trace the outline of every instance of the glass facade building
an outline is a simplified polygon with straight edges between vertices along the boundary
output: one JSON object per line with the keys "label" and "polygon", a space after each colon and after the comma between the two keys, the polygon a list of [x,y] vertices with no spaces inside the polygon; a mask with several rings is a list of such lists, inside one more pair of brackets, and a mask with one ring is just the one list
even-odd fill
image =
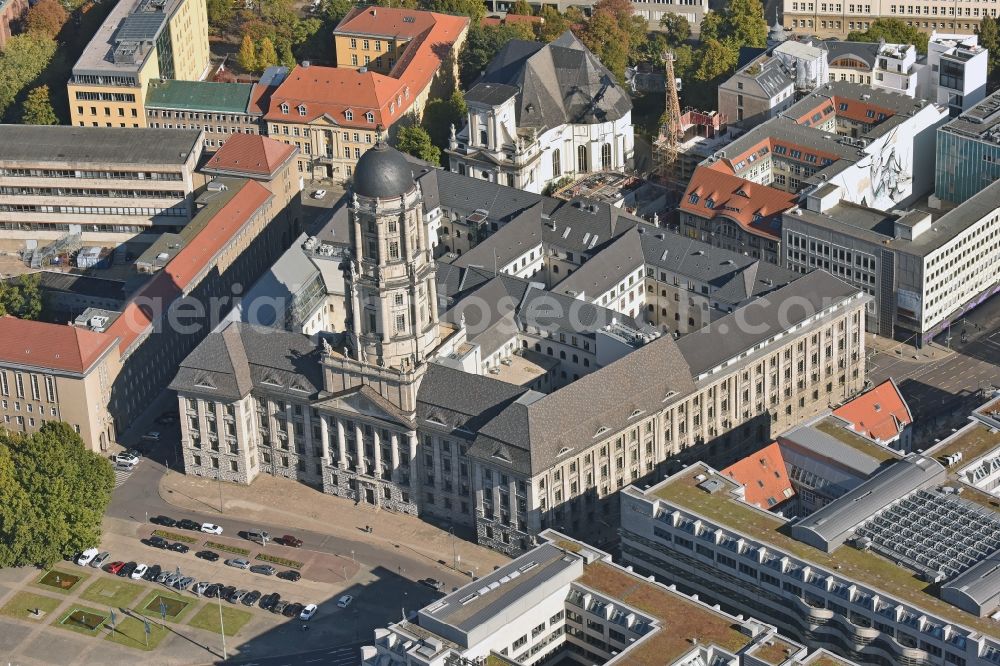
{"label": "glass facade building", "polygon": [[966,112],[937,129],[935,172],[935,195],[940,199],[958,204],[967,200],[1000,178],[1000,93],[994,93]]}

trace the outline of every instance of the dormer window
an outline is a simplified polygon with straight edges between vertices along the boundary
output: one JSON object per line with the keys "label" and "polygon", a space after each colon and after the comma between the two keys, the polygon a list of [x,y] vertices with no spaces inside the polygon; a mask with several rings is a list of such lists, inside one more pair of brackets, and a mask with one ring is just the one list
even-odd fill
{"label": "dormer window", "polygon": [[283,103],[280,105],[281,111],[283,114],[287,114],[289,111],[289,106],[287,103]]}
{"label": "dormer window", "polygon": [[374,121],[374,114],[370,111],[365,114],[365,116],[366,122],[371,123],[375,122]]}
{"label": "dormer window", "polygon": [[595,433],[594,437],[596,438],[608,432],[609,432],[609,428],[605,426],[602,426],[598,428],[598,429]]}
{"label": "dormer window", "polygon": [[349,121],[353,121],[353,111],[349,110],[345,110],[345,119]]}
{"label": "dormer window", "polygon": [[390,103],[389,112],[390,110],[390,115],[393,115],[395,111],[395,103]]}
{"label": "dormer window", "polygon": [[306,106],[301,104],[297,107],[300,116],[306,116]]}
{"label": "dormer window", "polygon": [[693,204],[697,204],[700,198],[698,194],[692,193],[689,197],[689,203]]}
{"label": "dormer window", "polygon": [[715,204],[714,200],[711,198],[706,199],[706,204],[705,204],[707,208],[712,209],[714,208]]}

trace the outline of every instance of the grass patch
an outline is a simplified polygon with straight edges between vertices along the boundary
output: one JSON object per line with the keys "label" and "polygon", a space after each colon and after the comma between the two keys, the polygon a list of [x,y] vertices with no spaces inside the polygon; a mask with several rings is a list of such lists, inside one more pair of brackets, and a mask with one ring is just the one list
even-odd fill
{"label": "grass patch", "polygon": [[256,560],[277,564],[295,569],[300,569],[304,566],[302,562],[262,553],[256,556]]}
{"label": "grass patch", "polygon": [[30,620],[35,618],[33,610],[37,608],[44,612],[46,616],[54,612],[63,601],[59,599],[34,593],[21,591],[15,594],[0,610],[3,615],[24,620]]}
{"label": "grass patch", "polygon": [[83,573],[73,573],[58,569],[50,569],[43,574],[34,584],[44,588],[66,594],[73,590],[80,582],[87,579],[90,575]]}
{"label": "grass patch", "polygon": [[145,625],[141,620],[134,617],[127,617],[123,620],[119,620],[114,631],[109,632],[106,639],[112,642],[129,647],[150,651],[154,650],[169,632],[165,627],[154,622],[149,622],[150,634],[148,638],[148,648],[146,642]]}
{"label": "grass patch", "polygon": [[115,577],[107,577],[96,580],[81,594],[80,599],[102,605],[107,605],[111,607],[127,608],[143,589],[140,585]]}
{"label": "grass patch", "polygon": [[190,536],[158,529],[153,531],[153,535],[162,537],[162,538],[174,541],[190,544],[196,543],[198,539]]}
{"label": "grass patch", "polygon": [[251,551],[245,548],[223,544],[211,541],[206,541],[203,547],[211,549],[218,550],[242,556],[249,556]]}
{"label": "grass patch", "polygon": [[[218,602],[205,604],[193,618],[188,622],[189,626],[207,630],[216,633],[220,633],[220,616]],[[227,606],[222,606],[222,616],[226,636],[233,636],[253,617],[249,612]]]}
{"label": "grass patch", "polygon": [[99,630],[110,618],[110,612],[79,605],[74,605],[61,616],[54,624],[62,628],[90,636],[96,635]]}
{"label": "grass patch", "polygon": [[186,598],[174,592],[153,590],[135,608],[138,613],[158,620],[161,619],[159,601],[161,598],[167,608],[167,620],[178,621],[189,611],[195,600],[191,598]]}

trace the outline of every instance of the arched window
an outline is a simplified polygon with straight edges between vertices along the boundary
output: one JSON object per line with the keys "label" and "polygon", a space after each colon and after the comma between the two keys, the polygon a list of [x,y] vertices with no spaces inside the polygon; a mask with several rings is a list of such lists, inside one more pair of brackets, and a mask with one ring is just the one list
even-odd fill
{"label": "arched window", "polygon": [[588,171],[587,147],[582,145],[578,147],[577,154],[577,172],[584,172]]}
{"label": "arched window", "polygon": [[346,110],[345,113],[345,119],[349,121],[353,121],[353,112],[350,110]]}
{"label": "arched window", "polygon": [[366,120],[369,124],[374,122],[374,114],[371,112],[367,112],[365,115]]}
{"label": "arched window", "polygon": [[552,171],[553,177],[557,177],[561,176],[561,154],[559,149],[554,149],[552,155]]}
{"label": "arched window", "polygon": [[612,153],[610,143],[605,143],[602,147],[601,151],[602,159],[602,170],[610,170],[612,167]]}

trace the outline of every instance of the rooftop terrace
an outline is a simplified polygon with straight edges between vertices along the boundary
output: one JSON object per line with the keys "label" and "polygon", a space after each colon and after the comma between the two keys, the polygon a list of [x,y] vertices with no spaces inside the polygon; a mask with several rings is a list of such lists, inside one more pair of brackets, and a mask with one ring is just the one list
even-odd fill
{"label": "rooftop terrace", "polygon": [[726,488],[736,488],[734,483],[705,466],[699,465],[664,482],[649,492],[654,496],[738,532],[844,576],[887,593],[954,623],[992,635],[1000,633],[1000,622],[987,618],[977,618],[928,593],[929,585],[919,579],[910,571],[872,552],[866,552],[845,545],[828,554],[788,536],[784,528],[788,521],[735,500],[724,491],[713,494],[698,488],[697,475],[706,474],[721,481]]}

